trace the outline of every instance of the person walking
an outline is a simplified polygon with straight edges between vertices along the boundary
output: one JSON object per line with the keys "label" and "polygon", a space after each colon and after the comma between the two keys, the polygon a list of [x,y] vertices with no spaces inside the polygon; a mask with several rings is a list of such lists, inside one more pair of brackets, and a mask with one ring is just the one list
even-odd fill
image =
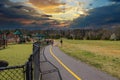
{"label": "person walking", "polygon": [[60,41],[62,47],[63,42],[62,38]]}
{"label": "person walking", "polygon": [[54,40],[51,40],[51,43],[53,47],[54,45]]}

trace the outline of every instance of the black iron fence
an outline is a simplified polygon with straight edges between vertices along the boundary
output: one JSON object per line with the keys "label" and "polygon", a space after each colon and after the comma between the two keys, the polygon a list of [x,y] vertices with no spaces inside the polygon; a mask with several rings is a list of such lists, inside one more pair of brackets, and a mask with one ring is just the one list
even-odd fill
{"label": "black iron fence", "polygon": [[37,42],[33,44],[33,54],[31,55],[30,56],[27,62],[25,62],[27,63],[21,66],[8,67],[4,67],[0,68],[0,80],[41,80],[39,79],[40,75],[39,65],[40,67],[39,63],[40,65],[39,61],[40,57],[39,59],[40,51],[40,44]]}
{"label": "black iron fence", "polygon": [[[33,53],[29,58],[25,65],[19,66],[10,67],[6,67],[0,68],[0,80],[49,80],[44,78],[45,77],[49,77],[47,76],[43,76],[43,75],[56,72],[57,75],[58,73],[58,78],[55,80],[62,80],[59,70],[50,62],[46,59],[48,63],[52,65],[55,69],[54,69],[43,71],[42,70],[41,66],[43,66],[40,58],[41,58],[42,54],[44,54],[44,47],[41,43],[37,42],[36,41],[33,45]],[[50,78],[50,75],[49,76]]]}

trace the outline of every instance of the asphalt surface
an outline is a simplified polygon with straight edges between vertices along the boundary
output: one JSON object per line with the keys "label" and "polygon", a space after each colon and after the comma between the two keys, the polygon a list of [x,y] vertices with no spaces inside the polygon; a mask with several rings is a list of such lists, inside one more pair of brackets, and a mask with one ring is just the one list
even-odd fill
{"label": "asphalt surface", "polygon": [[[44,69],[46,69],[46,66],[47,66],[48,70],[50,66],[51,69],[55,69],[54,68],[53,64],[54,65],[59,69],[59,70],[62,77],[62,80],[118,80],[118,79],[107,74],[106,73],[99,70],[93,67],[82,62],[71,57],[67,55],[61,51],[60,51],[58,47],[53,46],[52,49],[51,46],[46,46],[48,47],[45,47],[44,55],[46,59],[52,63],[53,68],[51,66],[48,62],[47,65],[44,65],[43,66]],[[52,74],[53,75],[56,77],[57,74],[57,78],[55,79],[51,79],[54,77],[50,76],[51,74],[48,74],[44,77],[47,77],[43,80],[60,80],[58,76],[59,76],[58,73],[54,72]],[[50,50],[51,48],[51,51]]]}

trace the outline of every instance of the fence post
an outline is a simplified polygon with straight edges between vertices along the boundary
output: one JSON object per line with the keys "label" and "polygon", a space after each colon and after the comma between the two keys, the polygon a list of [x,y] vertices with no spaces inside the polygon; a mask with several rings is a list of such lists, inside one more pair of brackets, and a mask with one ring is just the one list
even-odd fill
{"label": "fence post", "polygon": [[39,73],[40,71],[39,76],[40,74],[39,79],[42,80],[42,74],[40,68],[40,49],[41,51],[40,46],[39,44],[38,51],[38,59],[39,71]]}
{"label": "fence post", "polygon": [[29,75],[29,62],[27,62],[26,67],[26,80],[30,80]]}
{"label": "fence post", "polygon": [[29,80],[33,80],[33,69],[32,62],[33,64],[32,60],[33,62],[33,56],[31,54],[29,61],[30,61],[29,65],[30,63],[29,67],[30,65],[30,77],[31,79]]}
{"label": "fence post", "polygon": [[35,50],[34,46],[35,47],[33,43],[33,54],[34,52],[34,48]]}
{"label": "fence post", "polygon": [[32,55],[31,55],[28,62],[27,61],[26,68],[26,80],[33,80],[33,74],[32,61]]}

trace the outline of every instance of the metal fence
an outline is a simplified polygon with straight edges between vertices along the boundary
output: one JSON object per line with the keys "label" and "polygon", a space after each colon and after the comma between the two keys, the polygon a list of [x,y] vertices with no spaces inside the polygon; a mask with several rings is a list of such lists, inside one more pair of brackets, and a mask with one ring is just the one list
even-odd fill
{"label": "metal fence", "polygon": [[62,80],[59,70],[50,62],[45,58],[48,63],[52,65],[55,69],[48,70],[44,71],[42,70],[41,66],[43,66],[42,62],[40,60],[42,59],[40,59],[41,57],[44,53],[44,46],[38,42],[35,42],[33,45],[33,54],[31,55],[30,56],[28,60],[25,65],[19,66],[10,67],[6,67],[0,68],[0,80],[49,80],[44,78],[45,77],[49,77],[47,76],[43,76],[43,75],[56,72],[57,75],[58,73],[58,77],[57,80]]}
{"label": "metal fence", "polygon": [[25,72],[25,68],[24,65],[22,66],[10,67],[4,68],[0,68],[0,80],[25,80],[25,74],[24,76]]}
{"label": "metal fence", "polygon": [[25,62],[27,63],[21,66],[8,67],[4,67],[0,68],[0,80],[41,80],[39,79],[40,75],[39,65],[40,67],[39,63],[40,65],[39,61],[40,57],[39,59],[40,51],[40,44],[37,42],[33,44],[33,54],[31,55],[30,56],[27,62]]}

